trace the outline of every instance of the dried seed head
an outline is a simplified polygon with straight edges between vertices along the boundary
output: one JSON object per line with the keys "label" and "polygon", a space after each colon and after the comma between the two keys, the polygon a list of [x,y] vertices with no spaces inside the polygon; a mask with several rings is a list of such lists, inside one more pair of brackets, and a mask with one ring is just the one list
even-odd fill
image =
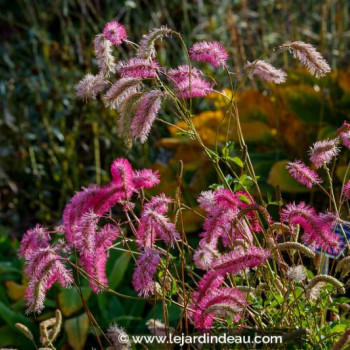
{"label": "dried seed head", "polygon": [[20,323],[16,323],[15,326],[20,332],[30,340],[33,341],[34,339],[32,332],[24,325]]}
{"label": "dried seed head", "polygon": [[305,280],[307,276],[306,273],[305,267],[302,265],[296,265],[298,266],[291,267],[287,270],[287,274],[286,274],[289,281],[294,282],[301,282]]}
{"label": "dried seed head", "polygon": [[102,75],[97,75],[87,74],[75,87],[77,96],[84,101],[86,101],[89,99],[96,99],[98,93],[102,91],[105,87],[107,83],[104,79]]}
{"label": "dried seed head", "polygon": [[94,49],[100,72],[101,75],[108,78],[111,74],[116,72],[116,66],[114,58],[112,54],[112,45],[111,41],[107,40],[103,34],[100,34],[95,37],[94,42]]}
{"label": "dried seed head", "polygon": [[139,44],[139,48],[137,54],[137,56],[141,58],[148,59],[154,58],[156,54],[155,47],[155,42],[158,40],[171,33],[171,30],[168,28],[163,26],[163,27],[158,28],[151,31],[147,34],[143,35],[143,36]]}

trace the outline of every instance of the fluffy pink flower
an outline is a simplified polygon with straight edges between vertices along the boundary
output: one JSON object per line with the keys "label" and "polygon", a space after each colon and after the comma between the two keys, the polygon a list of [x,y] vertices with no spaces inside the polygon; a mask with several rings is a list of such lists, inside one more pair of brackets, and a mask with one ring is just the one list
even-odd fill
{"label": "fluffy pink flower", "polygon": [[98,93],[102,91],[105,87],[107,83],[102,75],[98,75],[86,74],[84,78],[81,80],[79,82],[75,87],[77,96],[84,101],[86,101],[89,99],[96,99]]}
{"label": "fluffy pink flower", "polygon": [[194,322],[197,329],[210,329],[214,320],[214,316],[222,317],[233,316],[236,323],[241,318],[241,314],[244,310],[247,304],[244,296],[241,292],[236,289],[230,288],[221,288],[216,290],[215,289],[212,293],[208,293],[201,301],[198,305],[194,312],[193,317]]}
{"label": "fluffy pink flower", "polygon": [[101,75],[105,77],[109,77],[111,73],[115,73],[116,69],[116,66],[114,58],[112,54],[112,43],[108,40],[107,40],[103,34],[95,36],[94,43],[94,48],[95,54],[98,64],[99,70]]}
{"label": "fluffy pink flower", "polygon": [[176,87],[175,91],[179,97],[186,99],[188,98],[203,97],[207,96],[212,90],[211,88],[211,84],[209,82],[199,78],[193,78],[185,80],[184,80],[180,82],[176,85]]}
{"label": "fluffy pink flower", "polygon": [[151,129],[153,123],[161,107],[161,105],[164,94],[161,90],[152,90],[143,96],[141,99],[131,123],[131,135],[135,138],[139,138],[142,144],[146,141],[149,133]]}
{"label": "fluffy pink flower", "polygon": [[174,83],[179,84],[180,82],[188,80],[188,79],[190,75],[192,79],[195,78],[200,78],[204,75],[203,74],[200,70],[194,67],[191,67],[191,70],[189,65],[181,65],[174,69],[170,69],[168,72],[168,80]]}
{"label": "fluffy pink flower", "polygon": [[214,261],[212,265],[212,269],[218,274],[224,275],[227,273],[236,274],[245,269],[255,267],[260,265],[264,263],[269,256],[269,252],[263,249],[254,246],[250,246],[245,252],[243,249],[237,249],[228,253],[224,254]]}
{"label": "fluffy pink flower", "polygon": [[35,253],[33,253],[27,261],[25,272],[29,280],[29,283],[26,292],[25,298],[26,298],[28,307],[27,312],[35,312],[40,313],[44,307],[44,304],[46,293],[52,286],[55,281],[59,282],[64,287],[68,287],[73,281],[72,272],[65,267],[62,259],[52,247],[38,249]]}
{"label": "fluffy pink flower", "polygon": [[114,160],[111,166],[111,169],[112,181],[116,186],[121,187],[124,189],[126,197],[129,198],[133,192],[134,191],[133,182],[133,172],[132,167],[130,163],[127,159],[121,158],[117,158],[119,159]]}
{"label": "fluffy pink flower", "polygon": [[201,208],[207,212],[210,213],[211,209],[215,207],[216,203],[215,202],[215,196],[214,191],[203,191],[197,200],[199,203]]}
{"label": "fluffy pink flower", "polygon": [[270,81],[275,83],[278,84],[285,82],[286,80],[287,73],[282,70],[276,68],[270,64],[262,60],[255,60],[253,63],[247,62],[246,68],[250,70],[252,75],[256,75],[261,78],[267,81]]}
{"label": "fluffy pink flower", "polygon": [[168,209],[168,204],[172,201],[163,194],[161,194],[152,198],[150,202],[145,205],[141,214],[140,225],[138,231],[138,236],[137,243],[142,247],[152,247],[156,239],[159,238],[163,240],[167,244],[172,246],[175,240],[179,238],[179,233],[175,229],[175,225],[169,221],[169,219],[163,215]]}
{"label": "fluffy pink flower", "polygon": [[343,145],[349,149],[350,149],[350,123],[349,123],[346,121],[345,120],[343,124],[337,131],[341,139]]}
{"label": "fluffy pink flower", "polygon": [[225,48],[219,43],[215,41],[209,42],[204,41],[200,42],[194,44],[189,50],[190,58],[193,60],[198,62],[203,61],[208,62],[215,67],[224,66],[228,58],[228,54]]}
{"label": "fluffy pink flower", "polygon": [[319,78],[325,75],[331,71],[331,68],[319,52],[310,44],[300,41],[296,41],[294,42],[290,42],[281,46],[287,48],[293,53],[293,57],[299,60],[303,65],[307,67],[310,73],[316,77]]}
{"label": "fluffy pink flower", "polygon": [[348,199],[350,199],[350,180],[344,185],[343,192],[343,196]]}
{"label": "fluffy pink flower", "polygon": [[140,190],[141,189],[154,187],[160,183],[160,180],[158,171],[154,171],[150,169],[144,169],[142,170],[137,170],[133,172],[133,184],[136,191]]}
{"label": "fluffy pink flower", "polygon": [[135,57],[125,62],[118,63],[118,67],[120,72],[120,76],[124,78],[126,77],[145,78],[153,78],[157,76],[160,70],[160,66],[156,60],[152,60]]}
{"label": "fluffy pink flower", "polygon": [[314,209],[302,202],[298,204],[290,203],[282,211],[281,220],[293,225],[299,224],[303,228],[304,232],[302,239],[305,243],[315,249],[319,248],[326,251],[337,252],[340,247],[340,243],[339,236],[333,232],[337,217],[333,213],[317,214]]}
{"label": "fluffy pink flower", "polygon": [[45,228],[38,224],[32,229],[27,230],[22,239],[21,244],[19,250],[19,256],[25,258],[26,260],[30,258],[30,256],[38,250],[42,248],[46,248],[50,246],[50,242],[51,238],[49,232]]}
{"label": "fluffy pink flower", "polygon": [[115,109],[120,108],[123,102],[130,96],[134,94],[139,91],[141,84],[141,79],[137,78],[121,78],[113,84],[110,88],[106,93],[104,97],[107,106]]}
{"label": "fluffy pink flower", "polygon": [[125,27],[116,21],[111,21],[106,24],[103,30],[103,33],[107,39],[115,45],[120,45],[127,37]]}
{"label": "fluffy pink flower", "polygon": [[300,183],[304,185],[308,188],[311,188],[313,185],[322,183],[322,179],[319,177],[317,173],[307,166],[302,161],[298,160],[292,162],[287,163],[287,168],[290,175]]}
{"label": "fluffy pink flower", "polygon": [[94,235],[91,235],[91,244],[94,248],[93,251],[87,249],[84,245],[80,247],[79,251],[80,255],[80,259],[79,260],[80,264],[90,276],[89,283],[90,286],[95,293],[98,293],[104,290],[108,283],[106,272],[106,265],[109,255],[109,248],[120,233],[120,230],[115,226],[108,224],[103,226],[98,233],[96,229],[94,232]]}
{"label": "fluffy pink flower", "polygon": [[314,143],[309,152],[311,162],[318,168],[322,167],[324,165],[329,163],[333,158],[337,156],[340,150],[337,146],[338,144],[338,139],[330,139],[332,140],[328,140],[318,141]]}
{"label": "fluffy pink flower", "polygon": [[214,271],[209,271],[202,277],[198,283],[196,290],[193,294],[192,297],[195,303],[200,303],[203,298],[209,293],[219,288],[223,282],[225,278],[222,274],[218,274]]}
{"label": "fluffy pink flower", "polygon": [[158,266],[161,260],[161,252],[155,249],[146,248],[143,253],[136,262],[136,267],[134,272],[132,281],[134,288],[138,293],[139,296],[144,295],[142,296],[148,297],[154,294],[155,286],[154,276],[155,276]]}
{"label": "fluffy pink flower", "polygon": [[197,267],[204,270],[208,270],[211,266],[212,261],[220,255],[218,251],[216,250],[211,246],[203,242],[195,251],[193,257],[194,262]]}

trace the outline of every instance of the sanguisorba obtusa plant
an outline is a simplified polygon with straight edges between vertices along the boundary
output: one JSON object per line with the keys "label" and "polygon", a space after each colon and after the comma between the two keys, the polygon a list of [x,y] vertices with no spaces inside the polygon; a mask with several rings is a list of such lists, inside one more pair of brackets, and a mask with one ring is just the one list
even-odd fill
{"label": "sanguisorba obtusa plant", "polygon": [[[194,62],[206,62],[216,68],[226,71],[229,83],[234,87],[233,75],[228,64],[229,54],[219,42],[198,42],[187,50],[180,34],[166,27],[156,29],[143,36],[138,45],[127,40],[126,28],[114,21],[107,24],[102,33],[96,36],[94,46],[99,71],[96,75],[88,74],[76,85],[77,96],[84,100],[95,99],[100,94],[106,107],[116,109],[119,115],[118,129],[129,148],[135,140],[146,141],[155,120],[165,98],[176,107],[176,116],[188,124],[187,136],[198,141],[213,164],[222,182],[213,190],[203,191],[197,199],[205,214],[198,247],[189,246],[182,224],[181,179],[174,200],[162,194],[148,198],[143,191],[160,183],[159,173],[148,169],[134,170],[127,159],[116,159],[111,166],[111,181],[104,186],[90,185],[74,195],[63,212],[62,225],[51,231],[39,225],[24,234],[19,252],[26,262],[26,271],[29,282],[26,294],[29,312],[39,313],[44,309],[46,291],[56,282],[65,287],[76,285],[75,278],[86,278],[95,293],[108,292],[123,296],[108,287],[105,267],[111,249],[127,249],[134,258],[135,264],[133,286],[139,297],[153,301],[159,299],[166,305],[175,304],[183,309],[181,324],[183,329],[212,330],[222,327],[233,330],[255,329],[264,330],[285,328],[291,330],[306,329],[308,348],[338,348],[348,341],[345,330],[350,326],[342,313],[347,299],[338,297],[346,292],[345,280],[350,271],[349,256],[338,262],[339,280],[322,268],[327,253],[346,252],[349,246],[345,233],[347,222],[340,216],[347,212],[350,195],[350,182],[343,183],[341,195],[336,198],[330,169],[340,152],[340,143],[348,149],[350,144],[350,124],[345,122],[333,139],[316,142],[310,149],[310,160],[314,169],[299,160],[288,163],[288,171],[296,180],[308,188],[318,186],[329,199],[329,210],[320,213],[306,203],[290,203],[282,207],[282,200],[278,201],[280,218],[276,220],[270,215],[259,186],[241,130],[237,107],[233,98],[227,98],[227,117],[236,125],[243,156],[241,160],[208,148],[201,140],[191,120],[192,99],[205,96],[214,90],[215,81],[193,66]],[[289,50],[315,77],[323,77],[331,68],[312,45],[297,41],[281,45],[276,50]],[[168,70],[156,61],[156,42],[167,36],[178,38],[185,49],[188,63]],[[277,84],[285,82],[286,73],[259,59],[246,64],[246,73]],[[130,348],[131,344],[118,344],[118,334],[125,331],[117,325],[111,325],[104,336],[111,349]],[[114,47],[124,44],[136,51],[135,56],[125,61],[116,62],[113,53]],[[311,260],[318,254],[323,261],[313,270]],[[232,188],[225,171],[229,170],[237,186]],[[253,189],[241,180],[243,172],[250,179]],[[153,321],[166,329],[168,322],[164,311],[164,321]],[[111,209],[119,206],[119,216],[114,215]],[[344,235],[339,236],[334,232],[337,225]],[[94,318],[88,313],[92,326],[96,326]],[[339,327],[333,331],[330,321]],[[235,170],[239,166],[240,176]]]}

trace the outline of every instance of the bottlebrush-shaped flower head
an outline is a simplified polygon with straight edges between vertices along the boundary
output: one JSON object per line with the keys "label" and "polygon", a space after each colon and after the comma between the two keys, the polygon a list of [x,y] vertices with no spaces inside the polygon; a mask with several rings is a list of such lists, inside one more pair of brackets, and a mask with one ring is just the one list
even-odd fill
{"label": "bottlebrush-shaped flower head", "polygon": [[183,80],[177,84],[176,83],[175,91],[178,96],[185,99],[199,97],[204,97],[206,96],[212,91],[210,82],[200,78],[195,78],[191,77],[193,78],[188,78],[187,80]]}
{"label": "bottlebrush-shaped flower head", "polygon": [[107,107],[115,108],[120,108],[122,102],[129,96],[139,91],[141,84],[141,79],[137,78],[121,78],[111,86],[109,90],[105,93],[104,99]]}
{"label": "bottlebrush-shaped flower head", "polygon": [[345,120],[343,124],[337,131],[341,139],[343,145],[349,149],[350,149],[350,123],[349,123],[346,121]]}
{"label": "bottlebrush-shaped flower head", "polygon": [[156,171],[149,169],[145,169],[141,170],[137,170],[133,172],[133,185],[136,191],[142,189],[154,187],[160,183],[160,180],[158,171]]}
{"label": "bottlebrush-shaped flower head", "polygon": [[107,39],[112,43],[115,45],[120,45],[127,37],[126,31],[124,26],[116,21],[111,21],[106,24],[103,30],[103,33],[106,38]]}
{"label": "bottlebrush-shaped flower head", "polygon": [[64,287],[69,287],[73,280],[71,271],[66,268],[60,255],[51,247],[43,248],[36,251],[36,253],[32,254],[27,262],[25,272],[29,280],[28,286],[27,286],[25,298],[28,306],[27,312],[34,312],[39,313],[43,310],[46,293],[52,287],[53,283],[57,281]]}
{"label": "bottlebrush-shaped flower head", "polygon": [[264,80],[278,84],[285,82],[286,80],[287,73],[282,70],[276,68],[270,64],[262,60],[256,60],[253,62],[247,62],[246,68],[250,71],[252,75],[256,75]]}
{"label": "bottlebrush-shaped flower head", "polygon": [[145,59],[137,57],[134,57],[125,62],[119,62],[118,65],[120,76],[124,78],[128,77],[141,78],[156,78],[160,70],[160,67],[157,61],[153,59],[154,60]]}
{"label": "bottlebrush-shaped flower head", "polygon": [[207,212],[210,213],[211,209],[215,207],[216,203],[214,191],[202,191],[198,199],[197,200],[199,203],[201,208]]}
{"label": "bottlebrush-shaped flower head", "polygon": [[114,225],[107,224],[103,226],[99,232],[95,229],[95,234],[91,237],[92,243],[90,244],[94,247],[93,251],[86,249],[83,244],[79,249],[80,257],[79,261],[81,265],[90,277],[89,280],[89,285],[96,294],[106,289],[108,282],[106,274],[106,265],[109,255],[109,248],[118,236],[120,234],[120,230]]}
{"label": "bottlebrush-shaped flower head", "polygon": [[215,41],[209,42],[204,41],[200,42],[194,44],[189,50],[190,58],[193,60],[198,62],[203,61],[209,63],[215,67],[224,66],[228,58],[228,54],[225,48],[219,43]]}
{"label": "bottlebrush-shaped flower head", "polygon": [[203,74],[200,70],[194,67],[189,68],[191,67],[188,65],[181,65],[176,68],[170,69],[167,74],[168,78],[169,81],[178,84],[182,82],[182,81],[186,81],[189,80],[189,76],[191,76],[192,80],[194,78],[200,78],[204,75]]}
{"label": "bottlebrush-shaped flower head", "polygon": [[310,147],[309,153],[310,157],[310,161],[318,168],[322,167],[324,165],[328,164],[333,158],[337,156],[340,151],[341,150],[337,147],[338,143],[338,139],[336,137],[335,139],[319,141],[315,142],[312,147]]}
{"label": "bottlebrush-shaped flower head", "polygon": [[225,278],[223,275],[219,274],[218,275],[215,271],[211,270],[206,273],[199,281],[197,287],[195,291],[192,295],[192,298],[196,304],[200,303],[201,301],[206,295],[219,288],[223,282]]}
{"label": "bottlebrush-shaped flower head", "polygon": [[320,248],[320,249],[334,253],[338,251],[341,243],[338,235],[333,232],[337,218],[333,213],[317,214],[315,210],[303,202],[298,204],[292,203],[289,204],[282,210],[281,219],[286,222],[293,225],[299,224],[303,228],[304,232],[302,239],[304,243],[314,249]]}
{"label": "bottlebrush-shaped flower head", "polygon": [[287,164],[287,168],[290,175],[296,180],[300,183],[304,185],[308,188],[311,188],[313,185],[322,183],[322,179],[318,176],[318,174],[306,165],[306,164],[299,160],[295,160],[294,162],[290,162]]}
{"label": "bottlebrush-shaped flower head", "polygon": [[157,238],[162,239],[166,244],[173,245],[174,241],[180,237],[178,232],[175,229],[175,225],[169,221],[169,219],[163,215],[168,209],[168,205],[171,201],[171,199],[166,197],[164,194],[162,194],[152,198],[150,202],[145,205],[141,214],[140,225],[138,231],[138,236],[137,243],[142,247],[151,247],[154,243]]}
{"label": "bottlebrush-shaped flower head", "polygon": [[193,257],[194,262],[197,267],[204,270],[208,270],[211,266],[211,264],[214,258],[216,258],[220,255],[219,252],[210,245],[206,244],[202,241],[199,246],[195,251]]}
{"label": "bottlebrush-shaped flower head", "polygon": [[124,329],[120,327],[116,324],[113,324],[108,327],[107,334],[107,336],[111,342],[113,346],[112,348],[108,348],[108,349],[115,350],[130,350],[132,347],[132,345],[127,334]]}
{"label": "bottlebrush-shaped flower head", "polygon": [[344,186],[343,191],[343,195],[346,199],[350,199],[350,179]]}
{"label": "bottlebrush-shaped flower head", "polygon": [[112,180],[115,185],[124,189],[127,198],[129,198],[130,197],[134,190],[133,183],[133,172],[132,167],[130,163],[127,159],[121,158],[117,158],[119,159],[114,160],[111,166],[111,170]]}
{"label": "bottlebrush-shaped flower head", "polygon": [[75,87],[77,96],[84,101],[86,101],[89,99],[96,99],[98,93],[102,91],[105,87],[107,83],[102,75],[97,75],[87,74]]}
{"label": "bottlebrush-shaped flower head", "polygon": [[245,269],[255,267],[263,264],[270,255],[268,251],[254,246],[250,246],[246,251],[240,248],[230,252],[222,255],[217,259],[213,262],[212,269],[218,274],[224,275],[227,273],[236,274]]}
{"label": "bottlebrush-shaped flower head", "polygon": [[137,54],[138,57],[145,59],[149,59],[154,58],[156,54],[155,45],[156,41],[161,39],[165,36],[169,35],[172,31],[170,29],[164,26],[155,29],[144,35],[143,36],[139,44],[139,48]]}
{"label": "bottlebrush-shaped flower head", "polygon": [[306,66],[311,74],[318,78],[322,77],[331,71],[330,67],[326,61],[318,51],[310,44],[300,41],[292,42],[282,45],[287,48],[292,52],[294,58],[298,59],[304,66]]}
{"label": "bottlebrush-shaped flower head", "polygon": [[224,315],[227,317],[229,313],[231,317],[233,317],[236,322],[241,318],[241,314],[245,308],[247,303],[243,293],[236,289],[230,288],[221,288],[216,290],[215,289],[212,293],[208,293],[201,301],[198,305],[193,315],[193,320],[197,329],[207,329],[211,328],[213,321],[215,316],[220,316]]}
{"label": "bottlebrush-shaped flower head", "polygon": [[38,224],[34,228],[27,230],[22,239],[21,244],[19,250],[19,257],[24,257],[27,261],[33,253],[42,248],[46,248],[50,246],[50,242],[51,238],[49,232],[45,228]]}
{"label": "bottlebrush-shaped flower head", "polygon": [[95,37],[94,42],[94,47],[95,55],[97,60],[100,73],[102,76],[107,77],[116,72],[116,66],[114,57],[112,54],[112,43],[108,40],[107,40],[103,34],[100,34]]}
{"label": "bottlebrush-shaped flower head", "polygon": [[142,254],[136,262],[136,267],[134,272],[132,281],[134,288],[138,293],[139,296],[144,295],[142,296],[148,297],[154,294],[155,288],[155,283],[154,278],[159,264],[161,260],[161,255],[162,253],[158,250],[150,248],[146,248]]}
{"label": "bottlebrush-shaped flower head", "polygon": [[159,90],[153,90],[142,96],[142,97],[136,111],[135,115],[132,120],[131,125],[131,134],[134,138],[138,138],[143,144],[147,139],[148,135],[151,129],[153,123],[161,107],[162,100],[164,96],[163,92]]}

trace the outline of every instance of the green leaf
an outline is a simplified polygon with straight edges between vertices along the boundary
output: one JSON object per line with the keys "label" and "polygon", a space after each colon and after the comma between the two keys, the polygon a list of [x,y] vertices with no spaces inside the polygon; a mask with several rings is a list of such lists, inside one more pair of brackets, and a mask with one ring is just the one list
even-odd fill
{"label": "green leaf", "polygon": [[85,313],[80,316],[75,317],[65,321],[64,327],[67,334],[68,340],[69,345],[75,350],[80,350],[84,349],[84,346],[87,338],[89,326],[89,321],[88,317],[86,313]]}
{"label": "green leaf", "polygon": [[120,255],[120,256],[115,262],[110,275],[109,280],[109,284],[110,288],[114,290],[122,281],[130,261],[131,257],[130,253],[125,252]]}
{"label": "green leaf", "polygon": [[15,329],[14,324],[18,322],[23,324],[31,328],[33,328],[33,322],[26,318],[22,313],[11,310],[10,308],[0,301],[0,316],[11,328]]}
{"label": "green leaf", "polygon": [[[60,307],[61,310],[64,316],[68,317],[72,315],[83,307],[83,302],[76,288],[72,288],[70,289],[63,289],[58,295],[58,299]],[[81,287],[81,290],[85,301],[87,301],[89,298],[91,294],[91,289],[88,287]]]}

